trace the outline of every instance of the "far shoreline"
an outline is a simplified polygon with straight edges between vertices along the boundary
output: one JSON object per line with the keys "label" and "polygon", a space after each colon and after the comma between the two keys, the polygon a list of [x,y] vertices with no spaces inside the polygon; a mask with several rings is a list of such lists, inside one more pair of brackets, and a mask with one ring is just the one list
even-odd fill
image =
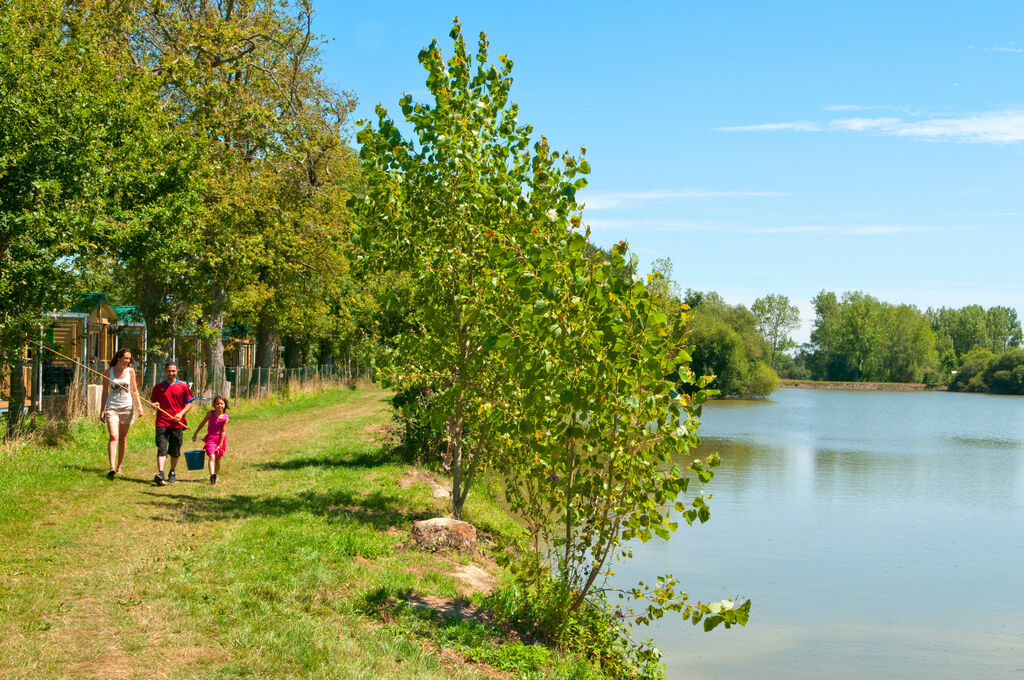
{"label": "far shoreline", "polygon": [[791,379],[780,379],[778,387],[790,389],[794,388],[805,389],[832,390],[866,391],[910,392],[927,391],[947,391],[947,385],[930,385],[922,383],[897,383],[875,382],[831,381],[822,381]]}

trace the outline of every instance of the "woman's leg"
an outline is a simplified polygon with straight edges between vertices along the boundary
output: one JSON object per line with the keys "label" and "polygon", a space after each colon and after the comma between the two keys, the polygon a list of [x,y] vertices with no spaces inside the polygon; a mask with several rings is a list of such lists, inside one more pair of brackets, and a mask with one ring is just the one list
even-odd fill
{"label": "woman's leg", "polygon": [[218,474],[219,475],[221,464],[222,457],[218,456],[215,460],[215,467],[214,474]]}
{"label": "woman's leg", "polygon": [[121,473],[125,456],[127,435],[131,425],[131,423],[122,423],[119,428],[118,437],[118,452],[116,469],[117,473]]}
{"label": "woman's leg", "polygon": [[119,437],[119,420],[116,416],[112,418],[107,417],[108,439],[108,447],[109,471],[116,471],[115,463]]}

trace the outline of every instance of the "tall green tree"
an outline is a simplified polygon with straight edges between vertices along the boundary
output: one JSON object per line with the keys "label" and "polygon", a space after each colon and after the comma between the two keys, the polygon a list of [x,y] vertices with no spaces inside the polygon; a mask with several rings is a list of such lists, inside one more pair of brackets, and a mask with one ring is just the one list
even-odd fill
{"label": "tall green tree", "polygon": [[787,296],[779,294],[771,294],[754,300],[751,310],[757,320],[758,328],[768,344],[769,350],[769,364],[774,371],[777,367],[779,355],[783,352],[796,346],[790,335],[800,325],[799,308],[791,304]]}
{"label": "tall green tree", "polygon": [[531,142],[532,127],[518,122],[518,106],[510,102],[512,61],[501,55],[497,66],[490,63],[486,36],[481,33],[475,56],[468,52],[459,22],[452,28],[453,54],[445,61],[436,40],[420,52],[419,60],[426,70],[432,101],[418,104],[407,94],[399,104],[415,140],[407,140],[383,107],[378,107],[376,124],[369,123],[358,132],[367,194],[353,203],[360,219],[360,239],[371,265],[385,271],[407,272],[414,278],[413,320],[394,340],[394,350],[384,376],[390,386],[403,389],[427,387],[434,392],[435,413],[447,437],[446,463],[451,469],[453,514],[460,516],[474,477],[492,449],[495,430],[487,417],[491,394],[509,377],[496,371],[484,342],[494,333],[481,309],[508,304],[498,296],[496,281],[507,255],[494,248],[496,234],[514,240],[539,231],[558,229],[576,208],[575,195],[589,169],[587,163],[551,150],[544,138]]}
{"label": "tall green tree", "polygon": [[[133,67],[117,46],[108,44],[73,6],[54,1],[4,2],[0,14],[0,346],[10,365],[12,401],[18,404],[24,393],[21,374],[23,342],[37,338],[46,313],[66,306],[78,291],[82,274],[98,264],[106,234],[118,228],[126,213],[120,204],[122,183],[149,185],[161,181],[146,162],[151,136],[159,137],[166,123],[148,73]],[[8,436],[17,433],[21,409],[11,408]]]}
{"label": "tall green tree", "polygon": [[850,381],[918,382],[926,379],[936,379],[939,362],[938,341],[927,316],[914,306],[889,304],[860,291],[845,292],[840,300],[833,292],[822,291],[814,300],[816,319],[811,339],[814,349],[809,361],[814,379]]}
{"label": "tall green tree", "polygon": [[989,346],[994,351],[1005,351],[1010,348],[1020,347],[1022,340],[1022,328],[1015,309],[1004,306],[994,306],[986,310],[986,330]]}
{"label": "tall green tree", "polygon": [[[151,311],[177,309],[177,316],[158,328],[169,334],[195,319],[206,341],[207,363],[215,392],[223,373],[223,331],[228,314],[255,319],[263,340],[260,357],[265,364],[267,345],[277,346],[276,331],[285,323],[303,337],[321,328],[317,321],[342,306],[322,299],[331,297],[331,284],[344,274],[340,252],[344,240],[344,219],[339,215],[352,185],[352,161],[346,161],[342,130],[354,100],[326,86],[320,73],[319,37],[312,30],[313,7],[308,0],[284,4],[266,0],[235,0],[228,2],[133,0],[118,4],[94,2],[92,10],[105,16],[113,37],[128,44],[137,63],[157,75],[164,106],[175,112],[172,125],[177,135],[203,141],[209,173],[195,187],[196,209],[172,219],[140,224],[134,247],[124,247],[119,254]],[[312,289],[326,295],[307,297]],[[306,304],[297,304],[306,292]]]}
{"label": "tall green tree", "polygon": [[656,258],[652,264],[651,272],[648,278],[648,286],[652,298],[658,306],[659,310],[670,315],[678,315],[682,303],[683,293],[678,283],[673,280],[674,265],[670,257]]}
{"label": "tall green tree", "polygon": [[948,337],[957,358],[961,359],[974,348],[979,346],[990,347],[987,318],[985,311],[980,305],[971,305],[960,308],[948,308],[944,307],[937,310],[929,310],[929,316],[932,322],[933,328],[939,337]]}
{"label": "tall green tree", "polygon": [[881,330],[878,348],[867,363],[865,379],[886,382],[921,382],[927,380],[938,380],[936,372],[939,362],[936,336],[927,319],[916,307],[909,305],[883,305],[880,322]]}

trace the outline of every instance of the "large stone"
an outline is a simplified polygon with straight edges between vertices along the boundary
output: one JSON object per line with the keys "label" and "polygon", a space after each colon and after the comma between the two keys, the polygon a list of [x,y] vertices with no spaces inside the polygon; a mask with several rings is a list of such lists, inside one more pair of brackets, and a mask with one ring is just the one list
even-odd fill
{"label": "large stone", "polygon": [[477,543],[476,530],[474,526],[466,522],[448,518],[434,518],[425,520],[413,522],[412,536],[418,546],[430,550],[454,549],[458,551],[469,552],[475,551]]}

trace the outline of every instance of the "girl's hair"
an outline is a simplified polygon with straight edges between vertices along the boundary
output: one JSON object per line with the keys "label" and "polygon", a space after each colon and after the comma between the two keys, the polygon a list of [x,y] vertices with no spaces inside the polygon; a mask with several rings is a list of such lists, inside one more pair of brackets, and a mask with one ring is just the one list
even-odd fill
{"label": "girl's hair", "polygon": [[124,347],[117,350],[112,358],[109,362],[109,367],[114,368],[117,364],[123,355],[131,353],[131,349]]}
{"label": "girl's hair", "polygon": [[224,397],[220,395],[215,395],[211,401],[211,407],[213,407],[214,403],[219,399],[224,402],[224,410],[226,413],[229,409],[229,405],[228,400]]}

